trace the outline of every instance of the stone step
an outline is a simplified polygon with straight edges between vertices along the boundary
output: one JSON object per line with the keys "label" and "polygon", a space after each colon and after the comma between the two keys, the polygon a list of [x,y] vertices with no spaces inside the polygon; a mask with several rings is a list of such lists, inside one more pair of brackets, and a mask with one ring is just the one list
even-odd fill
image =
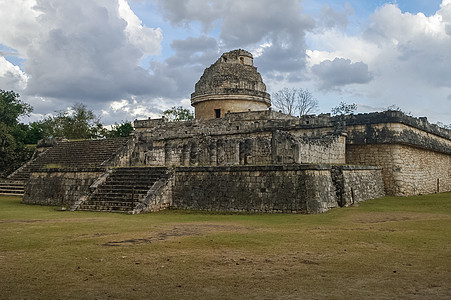
{"label": "stone step", "polygon": [[164,177],[167,177],[165,173],[122,173],[118,174],[115,174],[111,175],[109,179],[123,180],[127,180],[130,178],[144,180],[151,180],[149,179],[157,180]]}
{"label": "stone step", "polygon": [[[132,208],[135,202],[116,201],[110,200],[100,201],[100,200],[98,201],[93,201],[86,205],[102,206],[121,207],[125,207]],[[84,203],[83,205],[85,205]]]}
{"label": "stone step", "polygon": [[5,187],[7,188],[0,188],[0,193],[13,194],[23,194],[24,190],[23,188],[19,189],[21,188],[11,188]]}
{"label": "stone step", "polygon": [[26,181],[30,175],[30,170],[36,170],[45,169],[47,165],[76,168],[98,167],[105,161],[111,158],[118,150],[126,145],[130,138],[120,138],[118,139],[91,140],[64,142],[59,143],[47,150],[17,173],[10,179],[20,179]]}
{"label": "stone step", "polygon": [[[117,201],[128,202],[132,202],[132,195],[110,194],[102,194],[98,195],[96,194],[90,197],[89,203],[96,201]],[[133,201],[139,201],[142,197],[146,195],[147,194],[135,194],[133,197]]]}
{"label": "stone step", "polygon": [[167,168],[128,167],[126,168],[113,168],[112,172],[105,182],[96,189],[92,195],[88,198],[86,202],[80,205],[79,210],[102,211],[123,211],[128,212],[133,211],[134,205],[144,198],[153,185],[159,180],[168,177],[167,173]]}
{"label": "stone step", "polygon": [[115,186],[124,187],[126,186],[132,188],[134,185],[135,189],[137,187],[147,187],[153,185],[157,180],[158,179],[146,180],[138,180],[134,179],[122,180],[109,180],[107,179],[106,183],[105,181],[105,186]]}
{"label": "stone step", "polygon": [[5,195],[23,196],[24,192],[24,183],[22,182],[12,181],[14,182],[3,181],[5,182],[0,182],[0,194]]}
{"label": "stone step", "polygon": [[24,187],[22,186],[23,187],[13,186],[1,186],[0,189],[0,191],[7,192],[22,192],[24,191]]}
{"label": "stone step", "polygon": [[4,193],[0,191],[0,195],[7,196],[22,196],[25,194],[21,193]]}
{"label": "stone step", "polygon": [[117,197],[131,198],[133,194],[135,196],[133,197],[137,197],[147,194],[147,191],[151,188],[136,190],[132,191],[132,189],[126,190],[107,190],[102,188],[102,190],[98,191],[97,191],[91,196],[94,197],[98,197],[96,198],[103,197],[114,197],[119,198]]}
{"label": "stone step", "polygon": [[24,186],[24,182],[20,182],[14,181],[12,182],[0,182],[0,187],[5,186],[13,186],[22,187]]}
{"label": "stone step", "polygon": [[88,204],[84,204],[79,207],[79,210],[92,211],[112,212],[128,212],[133,210],[134,209],[130,206],[118,205],[100,205]]}
{"label": "stone step", "polygon": [[152,173],[152,174],[156,173],[163,174],[166,172],[166,168],[152,167],[127,167],[125,168],[115,169],[117,173],[117,174],[124,173]]}
{"label": "stone step", "polygon": [[142,184],[139,184],[139,185],[135,183],[125,184],[121,182],[121,184],[106,184],[99,187],[98,187],[97,191],[99,192],[108,191],[118,191],[122,190],[125,192],[129,192],[131,193],[133,189],[135,193],[143,190],[147,191],[154,183],[154,182]]}

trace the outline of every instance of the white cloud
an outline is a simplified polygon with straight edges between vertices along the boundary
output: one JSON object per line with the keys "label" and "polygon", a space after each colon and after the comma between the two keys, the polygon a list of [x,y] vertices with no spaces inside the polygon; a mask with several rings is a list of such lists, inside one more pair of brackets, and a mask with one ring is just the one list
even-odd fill
{"label": "white cloud", "polygon": [[129,104],[127,100],[123,99],[119,101],[114,101],[110,103],[110,108],[114,111],[122,110],[128,112],[129,110],[128,104]]}
{"label": "white cloud", "polygon": [[[148,94],[152,92],[149,86],[150,74],[138,65],[143,56],[160,53],[162,37],[161,30],[149,28],[143,25],[124,0],[81,0],[73,1],[39,0],[10,1],[0,0],[0,43],[4,46],[17,50],[19,56],[26,58],[22,70],[5,61],[3,57],[0,61],[0,69],[10,68],[0,76],[0,82],[3,88],[7,87],[21,92],[22,98],[27,98],[32,105],[37,104],[35,110],[39,113],[48,108],[47,102],[53,104],[52,110],[63,109],[77,102],[87,103],[91,107],[105,104],[112,101],[137,95]],[[47,103],[40,103],[42,98],[46,99]]]}
{"label": "white cloud", "polygon": [[[450,93],[451,83],[451,37],[448,29],[451,23],[451,1],[447,0],[442,3],[441,8],[437,13],[428,17],[421,13],[417,14],[404,13],[395,5],[387,4],[375,11],[370,17],[370,21],[360,34],[351,36],[336,28],[319,33],[312,33],[308,35],[310,48],[305,52],[308,56],[308,65],[313,75],[313,80],[318,82],[321,88],[333,90],[342,83],[340,93],[341,97],[350,98],[359,103],[361,107],[385,107],[395,104],[415,115],[429,114],[431,120],[449,120],[451,113],[451,104],[447,97]],[[348,75],[353,73],[343,64],[347,59],[348,67],[352,66],[351,62],[363,62],[355,71],[360,75],[349,81],[361,80],[360,85],[344,85]],[[339,57],[341,64],[331,64]],[[372,78],[365,76],[367,70],[371,72]]]}
{"label": "white cloud", "polygon": [[[320,101],[335,101],[324,106],[333,107],[342,99],[359,103],[359,108],[384,107],[395,104],[413,113],[427,112],[446,122],[450,118],[451,68],[451,0],[443,0],[439,11],[431,15],[403,13],[396,5],[388,4],[376,10],[368,20],[358,19],[359,24],[347,20],[352,18],[353,8],[345,5],[341,8],[319,4],[316,21],[302,9],[307,2],[291,0],[282,3],[271,0],[222,1],[206,0],[153,0],[149,6],[157,5],[160,11],[140,12],[141,20],[125,0],[83,0],[71,1],[49,0],[0,0],[0,44],[11,49],[7,59],[0,57],[0,84],[22,92],[34,107],[36,114],[43,114],[81,102],[102,113],[107,123],[139,117],[158,116],[164,109],[179,105],[189,105],[189,96],[203,71],[224,52],[237,48],[247,49],[254,54],[255,62],[270,92],[285,87],[322,88],[314,92]],[[14,51],[26,61],[20,67],[12,65]],[[159,54],[163,44],[163,55],[157,60],[146,56]],[[140,63],[150,60],[148,69],[140,67]],[[163,31],[167,40],[163,42]]]}
{"label": "white cloud", "polygon": [[37,5],[36,0],[0,0],[0,43],[8,46],[18,51],[18,55],[25,58],[28,47],[33,43],[34,40],[38,39],[42,29],[37,20],[37,19],[42,13],[32,8]]}
{"label": "white cloud", "polygon": [[124,0],[119,0],[119,9],[118,7],[119,16],[124,19],[127,23],[125,30],[127,34],[129,41],[143,52],[144,55],[153,54],[158,54],[161,50],[161,43],[163,36],[160,28],[154,29],[143,26],[141,21],[130,8],[129,4]]}
{"label": "white cloud", "polygon": [[13,90],[17,92],[21,92],[25,88],[27,83],[28,77],[19,67],[14,65],[5,59],[4,57],[0,56],[0,88],[7,90]]}

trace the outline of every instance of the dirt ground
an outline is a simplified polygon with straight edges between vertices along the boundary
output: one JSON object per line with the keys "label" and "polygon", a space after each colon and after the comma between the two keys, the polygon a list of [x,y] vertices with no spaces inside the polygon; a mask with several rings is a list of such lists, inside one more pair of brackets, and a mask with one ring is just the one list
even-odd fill
{"label": "dirt ground", "polygon": [[0,203],[0,299],[248,299],[451,299],[451,197],[446,196],[439,199],[435,206],[420,208],[416,204],[394,199],[375,200],[356,207],[336,210],[320,215],[237,215],[171,211],[137,216],[79,212],[57,212],[52,208],[20,205],[13,202]]}

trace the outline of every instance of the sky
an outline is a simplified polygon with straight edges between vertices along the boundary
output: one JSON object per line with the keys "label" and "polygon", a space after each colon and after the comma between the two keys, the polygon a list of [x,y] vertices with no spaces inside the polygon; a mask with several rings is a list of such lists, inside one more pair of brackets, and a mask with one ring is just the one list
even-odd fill
{"label": "sky", "polygon": [[317,113],[328,113],[341,102],[358,104],[358,113],[380,111],[395,106],[416,117],[427,117],[431,123],[451,124],[451,0],[401,0],[395,1],[367,0],[329,1],[321,0],[123,0],[0,0],[0,89],[13,90],[20,94],[22,100],[32,105],[35,111],[22,122],[36,121],[62,110],[66,110],[76,103],[83,103],[101,117],[101,122],[106,125],[139,119],[160,117],[163,111],[174,106],[190,108],[190,95],[204,70],[218,59],[222,53],[240,48],[250,51],[270,95],[285,87],[308,89],[319,102]]}

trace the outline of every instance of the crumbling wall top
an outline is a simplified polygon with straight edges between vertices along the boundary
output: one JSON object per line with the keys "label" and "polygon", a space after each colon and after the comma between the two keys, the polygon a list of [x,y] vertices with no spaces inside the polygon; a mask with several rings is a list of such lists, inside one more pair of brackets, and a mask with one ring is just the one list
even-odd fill
{"label": "crumbling wall top", "polygon": [[359,125],[372,124],[395,123],[404,124],[424,131],[438,136],[444,138],[451,140],[451,130],[440,127],[437,125],[429,123],[426,117],[422,117],[418,118],[406,115],[406,114],[400,111],[395,111],[390,110],[382,112],[367,113],[361,114],[354,114],[342,116],[336,116],[332,118],[337,119],[343,119],[346,123],[347,126]]}

